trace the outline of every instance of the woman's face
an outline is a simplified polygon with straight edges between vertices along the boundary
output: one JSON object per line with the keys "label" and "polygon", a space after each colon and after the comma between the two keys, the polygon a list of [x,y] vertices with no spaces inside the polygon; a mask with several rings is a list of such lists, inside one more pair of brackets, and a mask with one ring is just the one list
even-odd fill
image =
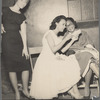
{"label": "woman's face", "polygon": [[75,26],[71,20],[68,20],[66,23],[66,27],[69,33],[70,32],[74,32],[75,28]]}
{"label": "woman's face", "polygon": [[55,24],[57,25],[56,28],[57,28],[59,32],[63,32],[63,30],[64,30],[66,25],[66,21],[64,19],[60,19],[62,20],[58,23]]}
{"label": "woman's face", "polygon": [[28,3],[27,0],[19,0],[16,2],[20,9],[23,9],[27,4]]}

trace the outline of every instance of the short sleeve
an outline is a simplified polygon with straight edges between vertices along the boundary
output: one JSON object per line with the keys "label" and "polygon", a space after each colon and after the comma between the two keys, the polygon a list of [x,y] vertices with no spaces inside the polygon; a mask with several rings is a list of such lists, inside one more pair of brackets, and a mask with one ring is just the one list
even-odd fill
{"label": "short sleeve", "polygon": [[26,20],[26,18],[24,14],[22,14],[21,18],[22,22]]}
{"label": "short sleeve", "polygon": [[26,18],[24,14],[20,14],[20,16],[19,14],[16,20],[18,24],[22,24],[24,20],[25,22]]}
{"label": "short sleeve", "polygon": [[4,19],[5,21],[5,19],[7,15],[7,11],[8,13],[7,9],[8,11],[7,7],[3,7],[2,10],[2,24]]}

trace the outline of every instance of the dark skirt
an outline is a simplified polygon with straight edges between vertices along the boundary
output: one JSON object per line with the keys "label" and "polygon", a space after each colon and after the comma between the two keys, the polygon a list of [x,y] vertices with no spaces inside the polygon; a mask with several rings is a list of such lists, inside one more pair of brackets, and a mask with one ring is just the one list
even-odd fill
{"label": "dark skirt", "polygon": [[3,56],[6,69],[6,71],[11,72],[18,72],[26,70],[29,70],[31,68],[30,65],[31,67],[29,59],[27,61],[25,57],[26,56],[22,56],[23,45],[21,36],[19,32],[17,31],[8,31],[2,35],[2,54]]}

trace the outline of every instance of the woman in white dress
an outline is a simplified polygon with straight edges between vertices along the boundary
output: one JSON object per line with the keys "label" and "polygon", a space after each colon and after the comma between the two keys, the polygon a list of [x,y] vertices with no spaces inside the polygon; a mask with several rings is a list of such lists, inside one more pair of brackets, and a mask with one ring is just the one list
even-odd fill
{"label": "woman in white dress", "polygon": [[68,35],[63,39],[59,38],[57,35],[58,33],[63,31],[65,29],[66,21],[66,17],[62,15],[59,16],[57,16],[52,22],[50,28],[50,30],[46,32],[43,38],[42,44],[43,42],[43,47],[41,52],[37,60],[33,71],[32,80],[30,91],[30,94],[33,98],[38,99],[51,99],[58,96],[59,93],[61,93],[65,92],[69,90],[69,93],[75,97],[76,99],[80,99],[79,98],[76,92],[74,95],[73,93],[72,87],[80,80],[80,68],[78,63],[74,55],[69,56],[69,57],[62,55],[61,55],[58,53],[57,52],[65,43],[67,41],[70,39],[72,39],[72,43],[71,41],[67,46],[68,46],[68,49],[74,41],[78,39],[77,37],[73,37],[72,35]]}

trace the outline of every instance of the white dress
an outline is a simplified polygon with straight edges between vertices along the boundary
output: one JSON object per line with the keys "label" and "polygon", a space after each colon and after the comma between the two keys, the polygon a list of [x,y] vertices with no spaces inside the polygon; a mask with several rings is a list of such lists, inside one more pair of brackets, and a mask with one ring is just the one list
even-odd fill
{"label": "white dress", "polygon": [[80,68],[78,63],[74,55],[72,55],[68,57],[64,55],[56,54],[53,53],[49,46],[47,41],[45,37],[46,37],[47,34],[51,34],[54,41],[56,45],[61,42],[61,39],[58,38],[55,33],[51,30],[50,30],[44,35],[43,39],[42,44],[43,42],[43,47],[41,53],[38,58],[36,62],[35,66],[33,70],[32,79],[32,81],[30,89],[30,94],[33,98],[38,99],[52,99],[53,97],[57,97],[59,93],[62,93],[67,91],[80,80]]}

